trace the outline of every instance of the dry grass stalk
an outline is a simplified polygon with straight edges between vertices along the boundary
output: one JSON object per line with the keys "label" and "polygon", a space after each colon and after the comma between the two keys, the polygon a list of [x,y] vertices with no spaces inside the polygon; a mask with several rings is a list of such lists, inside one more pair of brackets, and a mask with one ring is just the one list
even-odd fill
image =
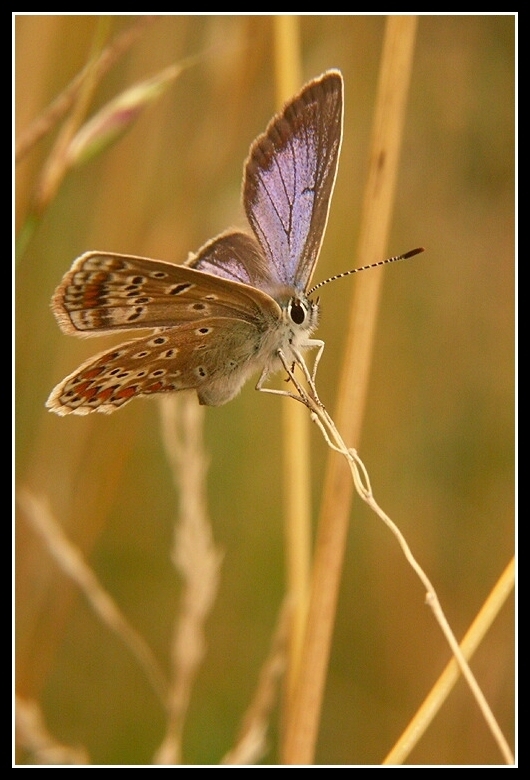
{"label": "dry grass stalk", "polygon": [[[458,679],[461,671],[454,657],[447,665],[411,721],[393,748],[385,758],[383,764],[400,764],[404,762],[414,747],[419,741],[437,713]],[[514,588],[515,574],[515,564],[513,558],[501,576],[460,644],[460,649],[465,659],[469,661],[478,647]],[[498,726],[494,724],[493,729],[507,763],[513,763],[513,756]]]}
{"label": "dry grass stalk", "polygon": [[17,737],[17,744],[23,749],[29,752],[32,757],[34,763],[42,765],[88,765],[90,761],[87,751],[81,747],[74,747],[62,744],[52,736],[46,727],[41,710],[36,702],[24,699],[16,695],[16,706],[15,717]]}
{"label": "dry grass stalk", "polygon": [[158,697],[165,706],[168,685],[165,676],[152,652],[142,636],[133,628],[107,591],[103,588],[94,572],[85,561],[81,551],[67,538],[48,506],[46,500],[37,497],[27,489],[21,489],[18,495],[18,501],[27,519],[44,542],[48,551],[57,563],[62,571],[76,583],[99,618],[122,640],[139,662]]}
{"label": "dry grass stalk", "polygon": [[[352,495],[352,486],[347,470],[332,454],[325,484],[316,550],[307,632],[299,682],[285,739],[284,762],[296,764],[309,764],[313,761],[329,654]],[[389,226],[398,165],[398,153],[404,117],[414,45],[416,22],[414,17],[390,17],[387,25],[372,143],[371,165],[367,187],[358,258],[360,264],[370,263],[384,256]],[[354,312],[359,310],[358,301],[371,309],[362,313],[365,338],[355,328],[357,316],[353,315],[339,394],[338,426],[347,438],[357,443],[369,370],[372,337],[377,308],[377,291],[366,295],[366,287],[380,284],[378,272],[367,274],[357,287],[357,300],[354,304]],[[358,359],[353,364],[350,345],[359,343]]]}
{"label": "dry grass stalk", "polygon": [[[291,604],[291,624],[289,633],[288,664],[286,673],[283,720],[289,719],[288,711],[299,667],[306,625],[309,596],[311,561],[311,481],[309,421],[303,408],[284,399],[282,403],[282,430],[284,477],[283,483],[284,507],[284,521],[287,594]],[[301,47],[298,16],[279,15],[274,17],[274,41],[276,100],[278,110],[299,89],[302,82]]]}
{"label": "dry grass stalk", "polygon": [[171,679],[168,700],[168,717],[165,736],[155,756],[154,762],[158,764],[180,764],[182,751],[182,733],[194,682],[206,650],[205,630],[204,626],[218,590],[222,554],[215,545],[207,511],[206,482],[207,463],[203,448],[204,409],[198,405],[195,394],[184,393],[178,396],[161,398],[160,404],[162,434],[165,450],[179,498],[179,516],[175,527],[172,560],[183,581],[181,607],[175,623],[171,651]]}
{"label": "dry grass stalk", "polygon": [[[20,133],[16,141],[15,160],[18,164],[37,142],[55,127],[71,108],[86,78],[91,67],[90,62],[34,121]],[[99,54],[93,66],[98,80],[127,52],[143,33],[145,26],[153,21],[153,17],[144,16],[140,18],[129,28],[121,33],[106,47]]]}
{"label": "dry grass stalk", "polygon": [[[359,496],[385,524],[397,539],[406,559],[426,589],[426,602],[431,609],[451,649],[460,672],[464,677],[499,748],[507,764],[514,764],[514,757],[486,699],[467,662],[466,651],[470,652],[481,631],[485,631],[488,620],[492,620],[496,613],[493,603],[504,603],[513,586],[513,571],[508,571],[501,579],[495,591],[495,599],[484,609],[484,617],[478,623],[473,640],[468,638],[466,649],[460,647],[446,618],[433,585],[413,554],[405,538],[397,526],[381,508],[374,497],[367,470],[355,450],[347,447],[340,433],[319,398],[313,380],[301,354],[297,356],[297,363],[309,387],[309,392],[301,385],[284,356],[280,354],[284,367],[298,394],[290,392],[289,396],[305,405],[311,413],[311,419],[317,424],[329,447],[345,457],[352,476],[352,482]],[[423,709],[421,724],[415,721],[418,736],[422,732],[420,725],[427,724],[429,711],[434,713],[451,690],[449,685],[440,685],[435,690],[428,707]],[[412,746],[413,742],[409,737],[410,733],[407,729],[407,747]],[[395,749],[396,755],[400,749],[398,744]]]}

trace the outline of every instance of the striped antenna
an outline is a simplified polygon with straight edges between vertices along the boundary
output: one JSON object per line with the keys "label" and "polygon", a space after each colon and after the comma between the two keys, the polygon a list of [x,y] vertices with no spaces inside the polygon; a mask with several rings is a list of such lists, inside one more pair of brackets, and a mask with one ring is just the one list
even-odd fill
{"label": "striped antenna", "polygon": [[391,263],[403,260],[408,259],[424,251],[424,247],[419,247],[400,255],[391,257],[384,260],[359,267],[333,276],[319,283],[310,289],[306,294],[309,297],[314,292],[328,283],[359,272],[385,265]]}

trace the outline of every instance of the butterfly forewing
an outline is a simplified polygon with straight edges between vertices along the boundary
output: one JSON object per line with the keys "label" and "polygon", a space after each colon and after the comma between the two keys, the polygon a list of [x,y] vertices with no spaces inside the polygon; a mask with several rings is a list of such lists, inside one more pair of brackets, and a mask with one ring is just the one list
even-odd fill
{"label": "butterfly forewing", "polygon": [[92,252],[78,258],[57,289],[52,301],[52,309],[64,332],[90,336],[125,329],[174,327],[187,322],[198,322],[205,318],[226,316],[252,322],[265,310],[273,316],[278,316],[279,307],[268,295],[247,285],[223,279],[186,267],[139,257]]}
{"label": "butterfly forewing", "polygon": [[246,163],[243,190],[243,199],[248,219],[265,254],[272,281],[303,291],[307,288],[317,260],[327,221],[329,206],[334,184],[342,136],[343,88],[342,75],[337,71],[330,71],[309,84],[284,108],[283,112],[272,120],[264,134],[258,137],[252,146]]}

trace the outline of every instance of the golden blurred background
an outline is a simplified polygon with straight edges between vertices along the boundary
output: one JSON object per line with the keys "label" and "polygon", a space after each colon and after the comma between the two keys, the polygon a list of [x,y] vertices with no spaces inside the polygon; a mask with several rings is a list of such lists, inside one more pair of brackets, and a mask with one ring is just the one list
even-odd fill
{"label": "golden blurred background", "polygon": [[[457,638],[462,636],[514,551],[514,16],[420,16],[389,256],[423,244],[426,254],[387,269],[365,423],[358,449],[369,471],[377,501],[398,524],[435,585]],[[105,76],[94,95],[92,112],[129,86],[191,56],[200,55],[114,146],[68,175],[34,231],[16,269],[16,483],[47,499],[52,512],[166,668],[180,586],[169,557],[178,502],[162,446],[157,402],[137,401],[113,416],[57,418],[43,406],[52,386],[110,341],[72,339],[61,334],[49,309],[50,296],[75,257],[88,249],[130,253],[178,263],[226,227],[246,225],[239,198],[243,163],[250,144],[276,111],[271,16],[175,16],[150,19],[135,44]],[[280,404],[276,397],[255,393],[251,382],[230,405],[206,411],[209,507],[216,542],[224,551],[220,590],[207,626],[207,654],[192,695],[184,736],[183,762],[215,765],[232,745],[264,659],[284,591]],[[424,592],[387,529],[355,499],[316,759],[317,764],[378,764],[397,739],[451,654],[424,601]],[[85,746],[93,764],[149,764],[164,732],[164,714],[137,664],[54,563],[21,512],[17,526],[16,691],[40,703],[49,731],[65,744]],[[345,83],[344,138],[337,182],[315,282],[358,264],[355,256],[385,16],[302,16],[300,28],[304,82],[333,66],[341,69]],[[102,19],[96,16],[18,16],[15,21],[16,131],[24,130],[87,63]],[[466,686],[461,681],[408,761],[412,764],[498,764],[501,757]],[[510,743],[514,734],[514,616],[512,602],[504,608],[471,664]],[[320,337],[327,343],[317,376],[320,397],[333,411],[353,277],[322,289]],[[16,230],[24,229],[38,177],[54,143],[55,131],[35,145],[16,168]],[[313,513],[316,518],[328,450],[316,428],[312,433]],[[138,22],[136,17],[107,17],[110,39]],[[278,718],[273,717],[265,763],[277,764]]]}

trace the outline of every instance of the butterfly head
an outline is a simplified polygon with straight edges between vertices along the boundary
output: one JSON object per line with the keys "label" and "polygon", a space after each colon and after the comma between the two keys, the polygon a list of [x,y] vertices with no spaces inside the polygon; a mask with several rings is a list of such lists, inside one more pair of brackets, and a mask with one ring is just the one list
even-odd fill
{"label": "butterfly head", "polygon": [[291,323],[308,332],[312,332],[316,329],[318,322],[318,302],[313,301],[305,296],[296,296],[289,299],[286,310],[287,315]]}
{"label": "butterfly head", "polygon": [[292,287],[287,287],[280,291],[276,290],[272,295],[281,309],[281,321],[290,341],[301,346],[318,327],[319,309],[318,300],[312,300],[304,292],[294,291]]}

